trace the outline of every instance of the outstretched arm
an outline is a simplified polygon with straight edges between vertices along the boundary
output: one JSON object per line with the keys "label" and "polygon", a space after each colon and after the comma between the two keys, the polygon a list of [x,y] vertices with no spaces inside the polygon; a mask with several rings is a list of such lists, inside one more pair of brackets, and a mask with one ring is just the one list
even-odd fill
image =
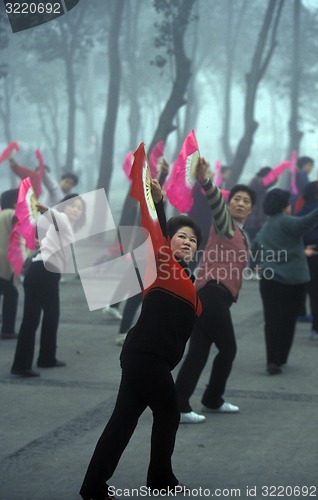
{"label": "outstretched arm", "polygon": [[167,229],[166,218],[164,210],[163,199],[163,192],[158,180],[152,180],[151,187],[152,196],[154,201],[157,214],[162,233],[165,238],[167,237]]}
{"label": "outstretched arm", "polygon": [[212,213],[213,223],[216,232],[229,239],[234,236],[234,225],[227,208],[225,201],[219,188],[214,185],[211,180],[208,173],[209,169],[209,165],[204,158],[199,158],[196,173],[198,180],[205,192]]}

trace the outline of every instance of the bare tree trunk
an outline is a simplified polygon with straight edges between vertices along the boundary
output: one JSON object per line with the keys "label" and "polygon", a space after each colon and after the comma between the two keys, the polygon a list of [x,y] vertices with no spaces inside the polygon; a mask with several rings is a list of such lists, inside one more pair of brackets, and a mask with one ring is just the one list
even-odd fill
{"label": "bare tree trunk", "polygon": [[65,16],[65,20],[60,26],[65,45],[64,59],[66,75],[66,84],[68,100],[67,138],[67,143],[66,162],[65,167],[66,171],[72,172],[74,167],[75,145],[76,112],[76,91],[77,89],[75,71],[75,58],[78,45],[81,41],[80,34],[81,23],[85,12],[83,8],[78,7],[72,17]]}
{"label": "bare tree trunk", "polygon": [[[244,114],[244,132],[236,150],[232,163],[232,173],[230,181],[231,185],[235,184],[240,176],[251,149],[255,132],[258,128],[258,124],[254,117],[256,96],[259,84],[265,73],[273,54],[277,44],[276,35],[284,0],[269,0],[267,9],[253,57],[250,72],[246,75],[247,87]],[[269,48],[266,49],[267,43]]]}
{"label": "bare tree trunk", "polygon": [[294,0],[293,11],[293,43],[291,77],[290,108],[291,106],[289,126],[289,145],[287,153],[288,158],[294,149],[298,151],[303,132],[298,129],[299,121],[299,92],[301,77],[301,66],[300,62],[301,40],[300,36],[301,28],[301,0]]}
{"label": "bare tree trunk", "polygon": [[227,14],[227,19],[228,21],[226,29],[224,31],[225,35],[226,53],[226,65],[224,91],[224,114],[223,127],[221,141],[227,164],[231,166],[233,158],[233,153],[230,141],[231,108],[231,93],[235,55],[237,45],[237,41],[247,4],[247,0],[242,3],[235,30],[233,28],[233,4],[232,0],[226,0]]}
{"label": "bare tree trunk", "polygon": [[0,108],[0,116],[3,122],[4,134],[6,141],[8,144],[12,141],[11,122],[11,93],[12,89],[11,88],[8,80],[9,76],[7,75],[3,77],[3,97],[2,102]]}
{"label": "bare tree trunk", "polygon": [[[138,32],[138,20],[139,22],[141,4],[139,0],[132,3],[133,10],[130,10],[131,4],[126,4],[129,10],[126,21],[127,25],[125,32],[127,33],[126,44],[126,50],[130,73],[130,76],[127,80],[127,92],[129,96],[129,101],[130,107],[128,121],[130,137],[129,142],[129,149],[136,149],[138,145],[137,143],[140,132],[141,118],[140,107],[138,97],[137,73],[136,48],[136,40],[135,33]],[[131,19],[136,20],[132,26]]]}
{"label": "bare tree trunk", "polygon": [[[59,101],[55,93],[51,96],[51,100],[46,102],[45,109],[42,104],[38,104],[37,108],[38,108],[39,119],[41,126],[41,131],[48,145],[52,155],[54,163],[54,167],[51,169],[55,172],[55,177],[59,179],[61,175],[60,168],[60,135],[59,118],[58,107]],[[50,128],[47,127],[49,122]]]}
{"label": "bare tree trunk", "polygon": [[172,29],[174,54],[175,58],[176,76],[171,93],[160,117],[158,125],[148,151],[151,151],[155,144],[161,140],[165,142],[170,133],[177,127],[172,123],[178,111],[186,102],[185,95],[191,75],[191,60],[186,56],[184,46],[184,37],[191,13],[192,8],[197,0],[184,0],[180,7],[179,15],[174,20]]}
{"label": "bare tree trunk", "polygon": [[107,114],[104,127],[103,134],[100,168],[97,188],[104,188],[108,195],[113,168],[114,142],[115,133],[119,104],[120,85],[121,75],[121,69],[119,51],[119,36],[123,10],[124,6],[124,0],[112,0],[113,12],[109,37],[109,46],[108,50],[109,56],[109,82],[107,106]]}

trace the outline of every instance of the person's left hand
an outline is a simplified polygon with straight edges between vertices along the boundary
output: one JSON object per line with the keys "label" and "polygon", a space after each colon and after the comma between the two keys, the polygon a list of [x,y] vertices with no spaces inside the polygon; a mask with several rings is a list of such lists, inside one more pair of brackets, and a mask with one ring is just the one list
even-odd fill
{"label": "person's left hand", "polygon": [[161,200],[163,196],[162,191],[162,189],[159,183],[156,179],[153,179],[151,182],[151,191],[153,199],[155,203],[159,203]]}
{"label": "person's left hand", "polygon": [[38,200],[35,204],[35,205],[37,209],[41,214],[45,213],[48,209],[48,207],[47,207],[39,201]]}
{"label": "person's left hand", "polygon": [[307,257],[311,257],[318,254],[318,253],[316,245],[309,245],[305,247],[305,254]]}

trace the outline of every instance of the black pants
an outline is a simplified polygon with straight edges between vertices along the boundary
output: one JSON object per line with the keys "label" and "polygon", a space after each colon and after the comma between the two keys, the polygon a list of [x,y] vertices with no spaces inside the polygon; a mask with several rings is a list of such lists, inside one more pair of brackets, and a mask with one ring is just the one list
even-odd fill
{"label": "black pants", "polygon": [[265,327],[266,360],[267,365],[272,364],[279,366],[287,362],[289,353],[292,345],[297,317],[301,306],[305,288],[304,284],[296,285],[291,285],[283,284],[273,280],[269,280],[262,278],[260,282],[260,291],[263,304]]}
{"label": "black pants", "polygon": [[209,283],[199,291],[198,295],[202,304],[202,313],[196,323],[190,339],[188,352],[176,379],[176,386],[180,412],[188,412],[192,410],[189,401],[191,396],[194,391],[202,371],[208,359],[211,346],[214,342],[219,352],[215,356],[208,384],[202,398],[202,403],[210,408],[219,408],[224,402],[223,396],[227,382],[237,350],[230,310],[233,300],[229,291],[221,285]]}
{"label": "black pants", "polygon": [[36,331],[39,325],[42,311],[43,315],[41,330],[40,349],[38,360],[38,364],[50,366],[54,365],[56,358],[56,342],[59,318],[59,286],[60,274],[47,271],[44,266],[42,261],[31,263],[26,275],[23,283],[25,295],[23,317],[18,338],[14,360],[12,368],[16,370],[22,370],[31,369],[34,355]]}
{"label": "black pants", "polygon": [[17,288],[13,285],[13,277],[9,280],[0,278],[0,293],[3,297],[2,312],[2,324],[1,333],[15,333],[15,325],[18,303],[18,292]]}
{"label": "black pants", "polygon": [[307,260],[310,272],[310,281],[307,286],[308,293],[309,293],[311,313],[313,317],[312,326],[312,330],[318,333],[318,255],[314,255],[316,256],[308,257]]}
{"label": "black pants", "polygon": [[122,362],[122,378],[114,411],[97,444],[86,473],[81,492],[88,492],[91,496],[102,497],[102,493],[107,494],[107,486],[105,482],[111,478],[122,454],[126,447],[136,427],[139,418],[148,405],[153,414],[150,461],[147,478],[147,486],[154,489],[165,489],[176,486],[178,482],[172,471],[171,458],[174,448],[175,438],[179,423],[179,413],[174,382],[168,365],[154,357],[145,355],[131,356],[125,356]]}
{"label": "black pants", "polygon": [[142,293],[140,293],[128,298],[123,311],[123,316],[121,321],[119,333],[127,333],[128,331],[131,327],[137,310],[140,305],[141,305],[142,301]]}

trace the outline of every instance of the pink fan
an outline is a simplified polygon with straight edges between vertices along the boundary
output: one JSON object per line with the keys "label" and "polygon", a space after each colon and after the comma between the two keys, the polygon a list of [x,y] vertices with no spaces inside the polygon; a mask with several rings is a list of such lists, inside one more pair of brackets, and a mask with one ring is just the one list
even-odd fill
{"label": "pink fan", "polygon": [[149,159],[149,164],[151,176],[154,180],[157,177],[159,168],[160,162],[164,155],[164,141],[161,140],[155,145],[150,154]]}
{"label": "pink fan", "polygon": [[297,195],[298,193],[298,189],[296,183],[296,168],[297,156],[297,152],[293,150],[290,162],[291,179],[291,188],[292,194]]}
{"label": "pink fan", "polygon": [[222,179],[221,163],[218,159],[215,164],[215,173],[216,171],[215,177],[213,182],[216,187],[220,187],[222,184]]}
{"label": "pink fan", "polygon": [[133,162],[133,152],[131,151],[129,151],[126,155],[123,162],[122,167],[124,172],[126,176],[129,180],[131,183],[130,175]]}
{"label": "pink fan", "polygon": [[284,161],[267,174],[264,178],[263,176],[262,182],[264,186],[267,186],[271,184],[276,181],[277,178],[289,167],[290,163],[290,161]]}
{"label": "pink fan", "polygon": [[10,235],[10,238],[8,252],[8,259],[12,264],[15,273],[18,277],[20,275],[25,261],[29,254],[28,250],[26,248],[25,241],[23,237],[19,233],[15,225]]}
{"label": "pink fan", "polygon": [[167,196],[170,203],[181,212],[187,212],[191,209],[193,202],[192,192],[196,181],[196,168],[199,157],[199,151],[194,131],[193,128],[185,139],[178,157],[173,166],[173,168],[168,180],[168,187],[165,185]]}
{"label": "pink fan", "polygon": [[37,211],[36,204],[37,200],[32,187],[30,178],[28,177],[22,180],[19,187],[18,201],[16,206],[15,215],[18,220],[15,225],[16,231],[26,240],[26,247],[32,250],[36,247],[36,242],[35,236],[36,230]]}

